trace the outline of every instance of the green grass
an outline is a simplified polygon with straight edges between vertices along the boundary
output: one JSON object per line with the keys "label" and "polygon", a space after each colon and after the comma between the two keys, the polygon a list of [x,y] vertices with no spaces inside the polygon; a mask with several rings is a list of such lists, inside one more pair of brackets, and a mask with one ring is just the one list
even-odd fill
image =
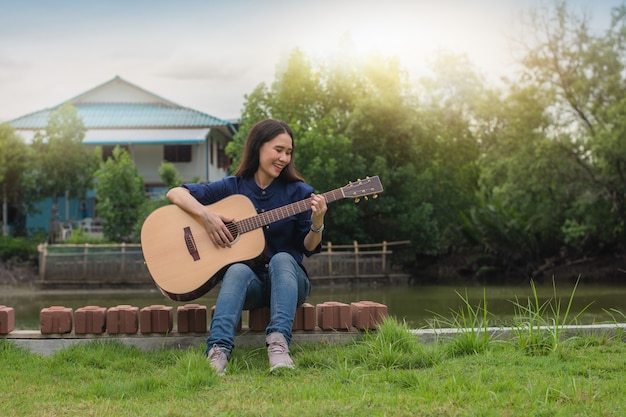
{"label": "green grass", "polygon": [[[373,416],[620,416],[626,412],[623,394],[626,390],[626,346],[623,332],[617,329],[603,333],[573,335],[564,331],[564,325],[575,324],[580,312],[571,312],[576,286],[563,305],[555,289],[553,298],[543,301],[536,294],[526,301],[512,300],[515,315],[510,339],[492,338],[488,328],[492,318],[487,309],[486,296],[478,306],[471,306],[467,296],[460,296],[465,305],[447,317],[438,314],[430,324],[434,329],[449,327],[463,329],[457,335],[442,337],[431,343],[421,343],[405,322],[388,317],[376,330],[366,332],[347,346],[292,345],[292,356],[298,368],[269,374],[265,347],[234,349],[225,377],[218,377],[203,356],[204,345],[186,350],[159,350],[146,352],[114,341],[89,343],[64,349],[48,357],[38,356],[0,339],[0,409],[3,416]],[[624,312],[610,310],[616,322],[624,322]]]}
{"label": "green grass", "polygon": [[471,342],[463,353],[452,339],[431,344],[420,343],[403,322],[388,318],[377,331],[368,332],[348,346],[292,345],[292,356],[297,365],[296,369],[269,375],[265,348],[235,348],[225,377],[216,377],[203,355],[203,345],[187,350],[159,350],[146,352],[117,342],[95,342],[63,349],[48,357],[33,354],[0,339],[0,409],[3,416],[370,416],[619,416],[626,412],[623,394],[626,390],[626,345],[613,334],[568,338],[549,351],[536,356],[512,340],[494,344],[479,337],[481,350],[474,349]]}

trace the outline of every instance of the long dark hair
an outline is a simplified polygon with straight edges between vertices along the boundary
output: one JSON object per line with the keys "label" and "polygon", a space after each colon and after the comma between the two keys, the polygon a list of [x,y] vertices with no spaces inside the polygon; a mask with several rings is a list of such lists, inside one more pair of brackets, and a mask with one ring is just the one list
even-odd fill
{"label": "long dark hair", "polygon": [[287,182],[305,181],[296,168],[294,156],[295,152],[295,146],[293,138],[293,133],[288,124],[279,120],[269,119],[265,119],[258,122],[253,126],[248,134],[241,161],[234,175],[244,177],[249,177],[253,176],[259,167],[260,148],[265,143],[273,139],[280,134],[286,133],[292,138],[292,146],[291,161],[281,172],[279,178]]}

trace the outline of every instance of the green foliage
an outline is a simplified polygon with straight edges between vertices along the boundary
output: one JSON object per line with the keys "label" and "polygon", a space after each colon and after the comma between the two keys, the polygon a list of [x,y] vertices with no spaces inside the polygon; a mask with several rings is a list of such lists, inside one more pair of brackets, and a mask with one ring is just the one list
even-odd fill
{"label": "green foliage", "polygon": [[4,123],[0,125],[0,202],[19,206],[23,203],[26,196],[27,181],[26,172],[32,168],[32,150],[24,142],[9,124]]}
{"label": "green foliage", "polygon": [[35,153],[35,170],[30,174],[33,178],[31,196],[36,200],[48,197],[52,198],[53,204],[50,222],[50,240],[54,240],[54,225],[56,221],[58,197],[64,195],[69,198],[84,198],[86,191],[92,187],[94,173],[100,160],[100,154],[98,150],[90,152],[82,143],[86,129],[76,109],[71,104],[67,103],[51,113],[44,133],[36,132],[32,146]]}
{"label": "green foliage", "polygon": [[528,232],[528,221],[514,209],[506,209],[498,201],[492,200],[490,205],[486,205],[482,207],[472,207],[469,213],[461,213],[464,220],[463,231],[468,241],[483,247],[486,254],[491,259],[475,271],[475,276],[484,280],[497,276],[506,276],[516,272],[525,276],[527,263],[537,261],[538,243],[535,235]]}
{"label": "green foliage", "polygon": [[66,244],[97,244],[108,243],[105,239],[100,237],[96,237],[86,233],[80,228],[72,229],[72,235],[61,243]]}
{"label": "green foliage", "polygon": [[[377,201],[363,201],[359,205],[339,204],[331,206],[324,238],[336,244],[388,240],[412,240],[416,252],[434,254],[445,252],[449,245],[460,243],[458,211],[472,201],[476,174],[474,161],[478,151],[467,130],[467,122],[459,115],[455,115],[456,130],[450,131],[452,116],[441,107],[435,110],[423,109],[413,95],[406,75],[397,59],[374,56],[361,63],[348,60],[326,65],[314,65],[301,50],[295,50],[281,69],[270,87],[261,84],[247,97],[240,130],[227,150],[234,161],[238,160],[249,128],[261,118],[270,117],[286,120],[295,132],[295,163],[307,180],[320,193],[368,176],[377,175],[381,178],[385,191]],[[460,65],[455,68],[461,76]]]}
{"label": "green foliage", "polygon": [[128,153],[120,147],[116,147],[111,158],[102,163],[96,174],[98,180],[95,187],[98,200],[96,208],[99,214],[105,221],[103,231],[107,240],[118,242],[127,242],[136,241],[136,237],[133,232],[140,217],[140,209],[146,200],[143,181],[138,172]]}
{"label": "green foliage", "polygon": [[58,109],[50,113],[48,123],[44,134],[39,133],[34,137],[33,148],[37,155],[38,170],[37,183],[41,196],[54,198],[67,192],[70,198],[82,198],[92,185],[94,173],[98,166],[100,157],[98,152],[90,151],[84,147],[82,142],[86,131],[82,121],[75,108],[70,104],[65,104]]}
{"label": "green foliage", "polygon": [[620,246],[626,239],[626,178],[624,169],[626,165],[626,142],[624,138],[625,92],[624,86],[626,51],[623,47],[624,35],[623,27],[626,22],[626,6],[622,5],[613,9],[611,26],[603,35],[591,34],[587,16],[579,16],[571,12],[564,1],[557,1],[552,11],[541,10],[532,15],[531,27],[540,29],[538,46],[529,49],[523,62],[526,67],[526,79],[529,84],[534,84],[554,92],[553,100],[546,109],[554,114],[552,123],[556,128],[550,136],[561,146],[564,157],[552,164],[561,171],[567,167],[566,162],[576,167],[576,176],[556,184],[569,188],[576,187],[566,221],[560,221],[559,225],[579,224],[578,230],[587,230],[587,235],[576,243],[580,246],[585,241],[595,242],[595,248]]}
{"label": "green foliage", "polygon": [[0,236],[0,260],[4,262],[14,261],[21,262],[35,262],[37,258],[37,242],[31,239],[16,237]]}
{"label": "green foliage", "polygon": [[159,175],[168,188],[176,187],[181,185],[184,181],[173,163],[165,161],[163,161],[160,166],[158,170]]}

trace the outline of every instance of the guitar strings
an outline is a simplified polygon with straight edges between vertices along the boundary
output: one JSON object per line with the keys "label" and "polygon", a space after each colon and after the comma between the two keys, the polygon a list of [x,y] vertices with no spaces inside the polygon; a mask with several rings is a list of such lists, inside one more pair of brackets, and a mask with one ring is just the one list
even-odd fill
{"label": "guitar strings", "polygon": [[238,226],[234,222],[230,222],[225,224],[227,228],[235,240],[236,239],[238,238],[239,232]]}

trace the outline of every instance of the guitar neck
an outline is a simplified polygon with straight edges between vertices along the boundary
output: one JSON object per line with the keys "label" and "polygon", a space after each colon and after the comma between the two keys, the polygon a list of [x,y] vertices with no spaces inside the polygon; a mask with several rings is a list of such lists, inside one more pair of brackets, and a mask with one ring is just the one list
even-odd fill
{"label": "guitar neck", "polygon": [[[301,213],[311,208],[311,197],[274,209],[262,213],[242,220],[235,220],[238,226],[238,231],[241,233],[245,233],[281,220],[293,215]],[[328,203],[334,202],[345,197],[341,188],[336,189],[322,194]]]}

